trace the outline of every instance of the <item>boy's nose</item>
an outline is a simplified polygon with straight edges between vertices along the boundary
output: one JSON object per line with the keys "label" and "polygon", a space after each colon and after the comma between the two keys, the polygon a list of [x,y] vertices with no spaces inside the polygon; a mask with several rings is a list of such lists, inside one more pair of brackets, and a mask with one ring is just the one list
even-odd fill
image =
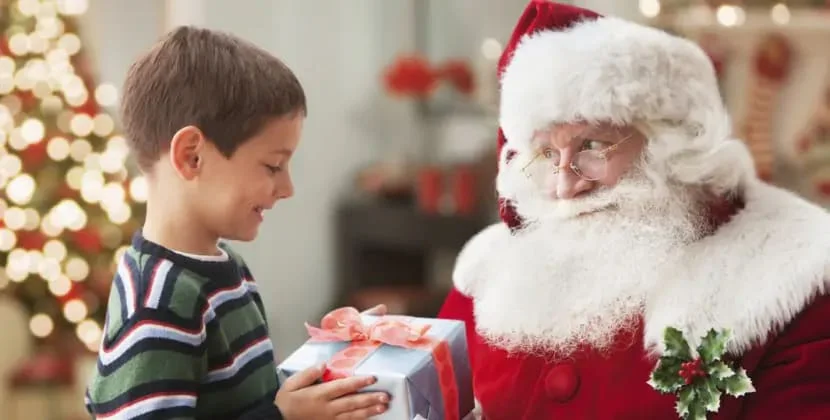
{"label": "boy's nose", "polygon": [[293,182],[289,179],[285,183],[276,186],[274,193],[275,199],[286,199],[292,197],[294,194],[294,189]]}

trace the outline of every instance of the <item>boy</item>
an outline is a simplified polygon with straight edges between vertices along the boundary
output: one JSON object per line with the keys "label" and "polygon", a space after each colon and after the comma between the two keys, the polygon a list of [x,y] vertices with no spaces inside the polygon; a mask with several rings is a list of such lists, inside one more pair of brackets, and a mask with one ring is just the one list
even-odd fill
{"label": "boy", "polygon": [[231,35],[183,26],[171,32],[130,68],[123,91],[122,116],[124,129],[137,162],[149,183],[146,221],[119,263],[109,302],[104,336],[94,376],[87,391],[86,406],[96,418],[187,419],[358,419],[384,412],[388,396],[381,393],[355,393],[375,380],[361,376],[316,385],[323,368],[313,368],[295,375],[279,387],[272,346],[268,336],[265,312],[253,278],[245,264],[220,238],[247,241],[255,239],[265,211],[294,193],[287,165],[298,144],[307,110],[304,91],[294,74],[276,57]]}

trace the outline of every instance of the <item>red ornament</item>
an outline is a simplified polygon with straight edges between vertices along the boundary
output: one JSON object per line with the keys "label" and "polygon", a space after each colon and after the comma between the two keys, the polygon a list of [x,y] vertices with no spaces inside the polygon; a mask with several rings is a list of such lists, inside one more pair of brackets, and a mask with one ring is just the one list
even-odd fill
{"label": "red ornament", "polygon": [[31,144],[25,149],[19,153],[22,161],[23,167],[25,171],[30,173],[34,172],[41,167],[48,157],[47,150],[47,145],[45,140]]}
{"label": "red ornament", "polygon": [[93,254],[100,252],[102,247],[100,235],[93,229],[88,227],[73,233],[73,240],[80,249],[88,253]]}
{"label": "red ornament", "polygon": [[41,250],[47,241],[47,237],[41,232],[38,230],[33,231],[17,231],[17,243],[19,248],[27,250]]}
{"label": "red ornament", "polygon": [[0,55],[5,56],[12,56],[11,51],[9,47],[8,40],[9,39],[5,36],[1,36],[3,37],[0,37]]}
{"label": "red ornament", "polygon": [[72,281],[70,290],[66,294],[62,296],[57,297],[57,300],[63,305],[68,302],[72,300],[77,299],[82,300],[87,288],[84,283]]}
{"label": "red ornament", "polygon": [[826,181],[821,181],[816,183],[816,189],[817,193],[825,197],[830,197],[830,180],[824,180]]}
{"label": "red ornament", "polygon": [[755,58],[755,64],[757,72],[767,78],[777,82],[781,82],[787,77],[789,73],[792,54],[792,50],[786,38],[777,34],[771,34],[762,43],[761,47]]}
{"label": "red ornament", "polygon": [[93,117],[99,113],[99,108],[97,103],[93,95],[90,95],[85,103],[72,109],[77,113],[81,113],[89,115],[91,117]]}
{"label": "red ornament", "polygon": [[448,82],[457,90],[463,94],[468,95],[472,94],[475,88],[475,81],[473,73],[468,64],[461,60],[450,60],[443,64],[438,71],[438,73],[442,79]]}
{"label": "red ornament", "polygon": [[58,187],[57,194],[60,198],[67,199],[79,199],[79,192],[68,185],[69,184],[64,183]]}
{"label": "red ornament", "polygon": [[419,56],[406,56],[400,58],[391,65],[384,73],[384,81],[386,89],[394,95],[422,97],[428,97],[434,90],[437,83],[437,78],[428,61]]}
{"label": "red ornament", "polygon": [[681,368],[678,373],[683,379],[685,384],[688,385],[692,383],[695,379],[700,378],[706,378],[707,376],[706,372],[702,370],[702,362],[700,358],[690,362],[685,362],[681,364]]}
{"label": "red ornament", "polygon": [[27,113],[33,110],[38,104],[38,100],[31,91],[17,91],[16,94],[20,101],[21,105],[21,112]]}

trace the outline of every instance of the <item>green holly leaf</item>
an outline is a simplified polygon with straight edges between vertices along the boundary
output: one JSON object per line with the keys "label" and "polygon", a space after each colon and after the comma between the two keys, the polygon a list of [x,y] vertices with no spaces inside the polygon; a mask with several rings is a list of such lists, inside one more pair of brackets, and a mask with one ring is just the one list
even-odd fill
{"label": "green holly leaf", "polygon": [[690,407],[694,401],[696,394],[695,387],[685,387],[679,392],[676,404],[676,411],[678,415],[685,419],[689,417],[690,411]]}
{"label": "green holly leaf", "polygon": [[720,381],[731,376],[735,375],[735,371],[724,362],[721,360],[719,360],[707,365],[706,371],[709,376],[717,381]]}
{"label": "green holly leaf", "polygon": [[727,394],[735,397],[739,397],[755,391],[754,387],[750,379],[743,368],[739,368],[732,376],[725,378],[721,381],[721,386]]}
{"label": "green holly leaf", "polygon": [[684,418],[691,420],[706,420],[706,415],[707,411],[704,405],[698,397],[691,402],[689,406],[688,415]]}
{"label": "green holly leaf", "polygon": [[703,338],[697,349],[698,353],[705,364],[720,360],[726,351],[726,346],[731,336],[731,332],[725,329],[719,332],[712,329]]}
{"label": "green holly leaf", "polygon": [[673,393],[680,389],[685,383],[679,373],[683,360],[673,357],[664,357],[660,358],[656,367],[652,372],[648,384],[661,393]]}
{"label": "green holly leaf", "polygon": [[680,330],[668,326],[664,332],[664,340],[666,348],[664,354],[666,356],[679,358],[685,361],[691,360],[691,351],[688,343]]}
{"label": "green holly leaf", "polygon": [[698,399],[704,407],[706,411],[713,412],[718,412],[720,405],[720,400],[723,392],[717,388],[717,384],[710,378],[708,378],[699,384],[697,388]]}
{"label": "green holly leaf", "polygon": [[670,327],[664,331],[665,352],[652,372],[648,384],[661,393],[675,393],[677,397],[675,408],[682,419],[705,420],[708,412],[718,412],[723,392],[736,397],[755,391],[751,381],[744,369],[737,367],[723,360],[731,334],[729,330],[710,330],[702,339],[696,350],[702,363],[701,367],[705,375],[696,379],[693,383],[687,385],[680,374],[682,363],[691,361],[692,355],[690,347],[680,330]]}

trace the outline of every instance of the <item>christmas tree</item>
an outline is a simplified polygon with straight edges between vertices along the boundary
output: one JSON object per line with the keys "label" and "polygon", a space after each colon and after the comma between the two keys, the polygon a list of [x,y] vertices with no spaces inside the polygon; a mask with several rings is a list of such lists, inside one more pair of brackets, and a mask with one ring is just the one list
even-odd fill
{"label": "christmas tree", "polygon": [[146,185],[143,179],[128,169],[126,140],[117,133],[115,120],[107,110],[117,102],[117,90],[111,85],[97,85],[78,33],[75,18],[86,10],[87,0],[0,0],[0,175],[0,293],[15,297],[30,314],[30,329],[37,343],[65,347],[68,337],[76,337],[70,343],[80,343],[97,352],[110,285],[117,260],[143,216]]}

